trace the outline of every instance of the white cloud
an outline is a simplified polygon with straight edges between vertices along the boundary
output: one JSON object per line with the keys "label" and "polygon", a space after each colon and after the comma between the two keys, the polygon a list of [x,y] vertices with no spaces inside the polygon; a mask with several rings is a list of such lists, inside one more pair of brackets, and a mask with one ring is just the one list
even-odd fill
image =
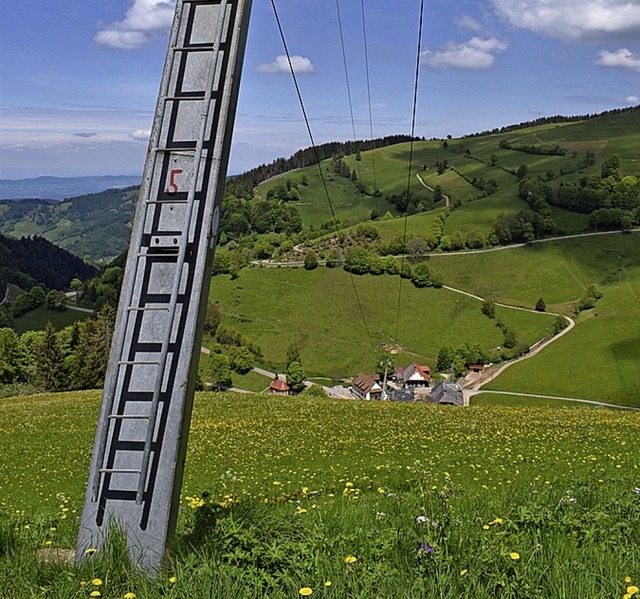
{"label": "white cloud", "polygon": [[479,32],[482,28],[479,22],[475,19],[466,13],[456,17],[455,22],[456,25],[461,28],[468,29]]}
{"label": "white cloud", "polygon": [[133,0],[133,4],[127,11],[121,21],[105,26],[95,35],[94,40],[99,44],[118,49],[127,50],[136,49],[148,42],[152,34],[167,30],[171,25],[176,0]]}
{"label": "white cloud", "polygon": [[148,141],[150,137],[151,131],[146,129],[136,129],[129,134],[130,138],[139,141]]}
{"label": "white cloud", "polygon": [[[256,71],[268,73],[286,73],[290,72],[290,67],[286,56],[279,54],[273,62],[259,65],[256,67]],[[313,73],[315,69],[309,58],[299,56],[291,56],[291,63],[296,74]]]}
{"label": "white cloud", "polygon": [[421,62],[431,68],[436,69],[486,69],[491,67],[495,60],[494,52],[507,50],[507,44],[495,38],[486,39],[474,37],[465,43],[449,42],[439,50],[435,52],[427,51],[422,53]]}
{"label": "white cloud", "polygon": [[620,68],[640,72],[640,56],[637,55],[625,48],[621,48],[614,52],[611,52],[604,50],[600,52],[600,57],[597,62],[598,66]]}
{"label": "white cloud", "polygon": [[575,42],[588,41],[600,41],[635,38],[640,34],[640,3],[634,0],[491,0],[498,14],[513,26],[544,34],[552,37]]}
{"label": "white cloud", "polygon": [[631,95],[633,96],[628,96],[625,100],[626,103],[630,105],[636,105],[640,102],[640,98],[637,97],[639,96]]}

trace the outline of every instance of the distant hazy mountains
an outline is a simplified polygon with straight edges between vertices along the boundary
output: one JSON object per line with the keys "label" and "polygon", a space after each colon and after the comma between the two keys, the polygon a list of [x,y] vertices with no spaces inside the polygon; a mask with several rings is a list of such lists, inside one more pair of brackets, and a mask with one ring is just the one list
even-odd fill
{"label": "distant hazy mountains", "polygon": [[105,176],[75,177],[65,178],[44,176],[35,178],[15,180],[0,179],[0,199],[47,199],[58,200],[88,194],[100,192],[106,189],[122,188],[139,185],[141,180],[141,176],[126,176]]}

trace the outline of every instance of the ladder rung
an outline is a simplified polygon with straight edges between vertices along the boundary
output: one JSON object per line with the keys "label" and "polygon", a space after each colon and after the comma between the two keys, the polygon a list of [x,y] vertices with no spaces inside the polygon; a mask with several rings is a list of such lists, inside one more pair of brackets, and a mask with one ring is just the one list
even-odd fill
{"label": "ladder rung", "polygon": [[102,474],[141,474],[141,471],[136,469],[125,469],[107,468],[103,468],[98,471]]}
{"label": "ladder rung", "polygon": [[167,251],[162,253],[148,253],[144,252],[138,253],[137,258],[178,258],[178,248],[167,248],[166,247]]}
{"label": "ladder rung", "polygon": [[177,46],[173,48],[174,51],[179,52],[185,52],[200,51],[198,52],[207,51],[212,51],[215,45],[212,44],[204,44],[196,46]]}
{"label": "ladder rung", "polygon": [[118,361],[118,365],[158,365],[161,363],[158,361],[148,361],[136,360],[133,360],[129,361]]}
{"label": "ladder rung", "polygon": [[108,418],[114,420],[128,420],[126,419],[139,420],[144,419],[148,420],[150,416],[146,415],[128,415],[124,414],[126,415],[109,415]]}
{"label": "ladder rung", "polygon": [[143,307],[129,307],[128,306],[127,311],[131,312],[134,311],[170,311],[170,308],[166,306],[145,306]]}
{"label": "ladder rung", "polygon": [[159,205],[166,204],[189,204],[188,200],[148,200],[144,202],[147,204],[161,204]]}
{"label": "ladder rung", "polygon": [[201,101],[205,100],[204,92],[199,92],[198,95],[184,96],[165,96],[163,101]]}
{"label": "ladder rung", "polygon": [[164,147],[158,147],[153,150],[158,153],[172,153],[178,155],[183,155],[189,157],[195,157],[195,149],[189,148],[182,148],[178,147],[174,148]]}

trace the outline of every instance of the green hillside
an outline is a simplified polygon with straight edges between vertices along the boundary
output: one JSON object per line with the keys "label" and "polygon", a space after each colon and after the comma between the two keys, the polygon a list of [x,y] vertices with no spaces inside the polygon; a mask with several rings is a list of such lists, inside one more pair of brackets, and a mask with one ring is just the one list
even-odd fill
{"label": "green hillside", "polygon": [[[243,270],[236,281],[224,275],[213,279],[210,296],[222,310],[223,322],[241,331],[261,347],[266,363],[282,368],[289,345],[298,345],[307,373],[342,377],[373,368],[380,343],[402,347],[397,360],[400,364],[418,359],[434,366],[439,349],[446,346],[458,347],[464,343],[478,343],[486,349],[501,345],[503,338],[495,323],[482,315],[479,301],[445,289],[418,289],[406,280],[399,294],[400,278],[388,276],[350,276],[341,269],[320,268],[311,272],[291,268]],[[582,312],[573,331],[531,359],[508,369],[490,388],[640,405],[637,357],[640,353],[640,234],[622,235],[618,233],[534,244],[526,247],[462,255],[450,254],[430,257],[430,269],[442,272],[447,286],[504,304],[532,309],[542,296],[548,311],[571,315],[590,286],[595,285],[605,294],[594,309]],[[498,308],[497,318],[515,330],[519,339],[530,345],[549,334],[554,324],[555,316]],[[398,337],[395,324],[399,301]]]}
{"label": "green hillside", "polygon": [[[397,362],[403,364],[418,360],[435,367],[438,350],[445,345],[479,344],[486,349],[502,345],[503,335],[494,322],[482,315],[480,302],[444,289],[417,289],[407,280],[402,281],[402,297],[396,338],[396,323],[400,278],[387,275],[352,277],[341,269],[320,268],[312,272],[286,268],[280,269],[245,269],[236,281],[226,276],[216,277],[212,282],[210,299],[218,303],[223,313],[223,322],[239,330],[259,345],[267,363],[283,369],[288,348],[292,343],[298,345],[306,373],[339,378],[353,376],[360,370],[373,370],[382,343],[400,347]],[[553,325],[554,317],[498,308],[499,318],[516,331],[519,339],[531,345],[545,336],[547,328]]]}
{"label": "green hillside", "polygon": [[[409,175],[410,144],[405,142],[345,156],[341,159],[349,176],[337,172],[332,158],[321,163],[326,189],[320,177],[317,164],[273,176],[256,187],[250,206],[260,203],[275,188],[289,183],[295,192],[286,204],[299,212],[306,233],[324,226],[334,230],[333,216],[346,225],[370,219],[372,212],[380,218],[387,212],[397,216],[405,212],[388,201],[409,189],[419,210],[429,210],[435,188],[439,187],[455,209],[446,225],[445,236],[476,230],[488,236],[496,219],[501,213],[516,214],[528,206],[518,196],[518,169],[525,166],[530,180],[549,180],[554,187],[574,183],[586,176],[597,175],[606,160],[619,155],[622,176],[638,174],[639,168],[635,157],[640,146],[640,111],[633,109],[574,122],[558,122],[457,139],[422,141],[415,142],[411,171]],[[37,234],[86,259],[104,261],[119,255],[127,246],[138,191],[135,187],[81,196],[58,203],[40,200],[0,201],[0,232],[15,237]],[[552,204],[553,219],[560,233],[588,230],[588,215],[569,213]],[[586,152],[593,152],[593,163],[583,164]],[[548,155],[543,153],[557,147],[563,155]],[[489,194],[486,190],[487,183],[496,184]],[[444,199],[436,202],[436,208],[444,206]],[[235,191],[238,186],[230,184],[229,188]]]}
{"label": "green hillside", "polygon": [[95,262],[112,259],[126,249],[130,234],[130,226],[133,216],[138,193],[138,187],[121,189],[113,189],[98,193],[68,199],[61,202],[53,202],[42,200],[0,201],[0,213],[1,219],[0,230],[3,234],[18,238],[31,235],[38,235],[76,255]]}
{"label": "green hillside", "polygon": [[532,308],[539,297],[543,297],[550,311],[571,314],[589,286],[596,284],[604,294],[593,309],[581,313],[573,330],[533,358],[512,366],[486,388],[491,389],[583,398],[600,401],[640,405],[640,383],[638,361],[640,354],[640,233],[629,235],[616,234],[542,243],[523,248],[471,255],[432,257],[432,264],[443,271],[448,284],[497,301]]}
{"label": "green hillside", "polygon": [[73,549],[76,542],[99,403],[99,391],[0,399],[0,587],[4,597],[63,599],[97,596],[146,599],[207,597],[240,599],[301,597],[300,590],[333,599],[376,597],[382,599],[443,597],[506,598],[620,597],[640,580],[640,510],[636,437],[640,421],[638,412],[586,409],[473,407],[464,409],[413,404],[207,393],[196,394],[175,542],[166,570],[148,578],[126,560],[120,543],[76,566],[37,555]]}
{"label": "green hillside", "polygon": [[[335,173],[332,159],[323,161],[322,167],[327,189],[322,184],[317,165],[294,171],[272,178],[258,186],[256,198],[265,198],[268,191],[288,180],[297,188],[300,199],[290,203],[299,211],[306,226],[318,227],[332,218],[332,210],[342,224],[368,220],[373,209],[381,216],[388,210],[397,216],[398,210],[387,201],[388,196],[400,194],[408,189],[418,199],[429,200],[434,198],[432,189],[439,186],[455,208],[446,226],[445,234],[450,235],[457,231],[464,234],[475,229],[488,235],[496,218],[502,213],[515,214],[529,207],[518,195],[518,169],[524,167],[530,180],[543,179],[556,188],[565,184],[572,184],[585,177],[600,174],[603,163],[617,155],[620,159],[621,176],[637,175],[640,171],[635,157],[640,144],[637,132],[640,126],[640,110],[630,110],[614,114],[607,114],[580,122],[547,124],[503,132],[456,139],[415,142],[410,177],[409,172],[410,143],[403,143],[361,153],[360,161],[349,155],[344,160],[361,185],[370,192],[379,190],[379,196],[360,194],[354,181]],[[552,204],[551,209],[559,234],[589,230],[588,219],[584,214],[570,213]],[[490,181],[496,184],[495,190],[487,194],[482,185]],[[594,154],[591,163],[584,163],[587,152]],[[560,155],[544,153],[555,149]],[[444,170],[437,167],[443,163],[447,165]],[[408,221],[419,217],[410,215]]]}

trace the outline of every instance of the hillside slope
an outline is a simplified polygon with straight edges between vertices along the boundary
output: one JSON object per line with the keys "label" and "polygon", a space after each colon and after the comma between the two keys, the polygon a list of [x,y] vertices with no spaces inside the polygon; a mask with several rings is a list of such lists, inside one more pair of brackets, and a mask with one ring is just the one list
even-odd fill
{"label": "hillside slope", "polygon": [[12,283],[24,289],[28,289],[33,286],[40,283],[51,289],[63,290],[68,288],[72,279],[77,278],[84,281],[98,272],[94,267],[87,264],[81,259],[41,237],[32,237],[16,240],[0,235],[0,280],[4,283]]}

